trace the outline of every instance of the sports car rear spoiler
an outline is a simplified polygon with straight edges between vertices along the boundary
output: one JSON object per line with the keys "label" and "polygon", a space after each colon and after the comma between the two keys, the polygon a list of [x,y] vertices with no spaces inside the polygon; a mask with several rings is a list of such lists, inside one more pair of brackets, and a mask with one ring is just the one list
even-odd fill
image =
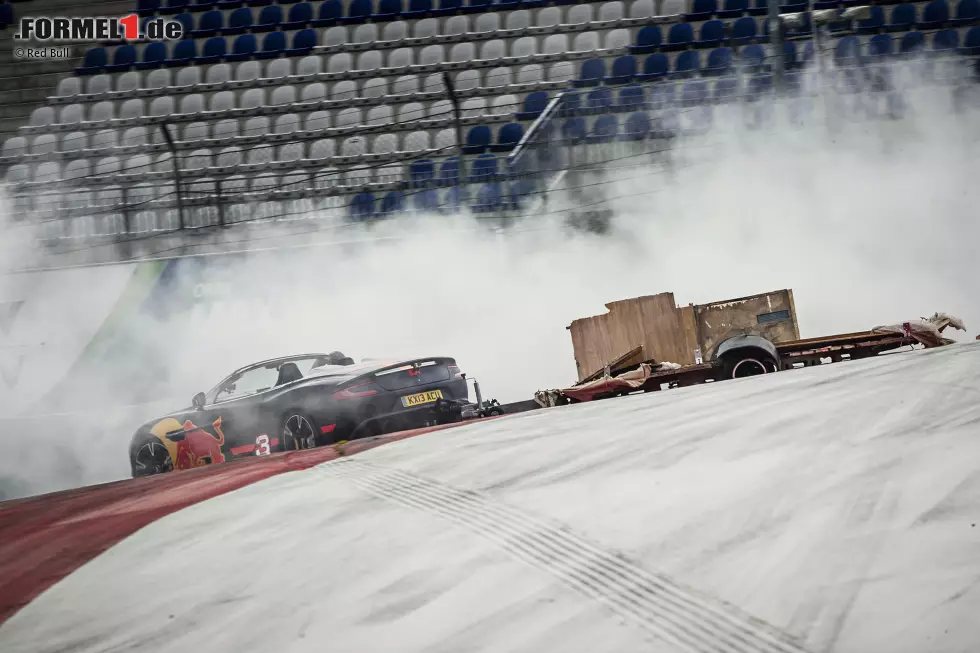
{"label": "sports car rear spoiler", "polygon": [[372,376],[380,376],[415,367],[419,367],[435,365],[455,366],[456,362],[454,358],[446,357],[424,357],[401,362],[384,367],[373,372]]}

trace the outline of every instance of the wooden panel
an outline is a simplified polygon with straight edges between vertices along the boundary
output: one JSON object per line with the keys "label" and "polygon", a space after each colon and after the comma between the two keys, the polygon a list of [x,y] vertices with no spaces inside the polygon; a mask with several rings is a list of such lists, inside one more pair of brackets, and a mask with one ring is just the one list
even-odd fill
{"label": "wooden panel", "polygon": [[638,346],[642,347],[643,360],[667,361],[685,365],[694,363],[694,349],[698,348],[692,307],[677,309],[672,292],[661,294],[628,299],[607,304],[608,313],[574,321],[568,328],[571,333],[579,381],[624,353]]}
{"label": "wooden panel", "polygon": [[[741,335],[759,335],[775,343],[789,342],[798,339],[799,333],[791,291],[787,290],[781,290],[748,297],[696,306],[695,309],[698,333],[705,359],[710,361],[717,346],[730,337]],[[785,314],[785,319],[780,319],[780,314]]]}

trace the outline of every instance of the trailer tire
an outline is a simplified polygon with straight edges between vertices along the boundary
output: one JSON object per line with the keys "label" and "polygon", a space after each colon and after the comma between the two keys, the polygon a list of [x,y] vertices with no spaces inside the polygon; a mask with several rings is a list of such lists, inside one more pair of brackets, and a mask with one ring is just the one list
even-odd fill
{"label": "trailer tire", "polygon": [[777,370],[777,364],[768,353],[758,350],[749,350],[747,351],[736,351],[725,357],[723,377],[727,379],[733,379],[770,373]]}

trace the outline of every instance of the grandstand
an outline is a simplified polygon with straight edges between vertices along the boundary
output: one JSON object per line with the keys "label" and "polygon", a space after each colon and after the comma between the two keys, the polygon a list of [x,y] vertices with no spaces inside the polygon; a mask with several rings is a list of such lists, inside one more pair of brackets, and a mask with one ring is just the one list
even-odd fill
{"label": "grandstand", "polygon": [[[619,155],[675,146],[678,136],[703,133],[721,111],[739,110],[747,129],[758,129],[775,120],[805,120],[826,88],[874,98],[861,103],[861,119],[900,118],[903,108],[889,66],[918,62],[920,74],[965,99],[965,62],[980,55],[980,0],[876,1],[867,20],[834,22],[817,50],[810,14],[782,31],[782,97],[791,110],[778,112],[760,99],[772,95],[774,54],[764,0],[465,0],[331,0],[294,2],[263,0],[144,0],[69,6],[66,0],[36,0],[3,5],[8,23],[17,15],[125,15],[135,8],[145,21],[163,15],[185,25],[180,41],[90,44],[80,60],[19,64],[8,57],[12,27],[4,30],[4,87],[4,119],[22,123],[6,130],[0,161],[15,220],[40,227],[40,237],[50,243],[99,241],[264,220],[364,220],[409,211],[471,211],[489,216],[526,213],[561,172],[571,166],[599,164]],[[856,6],[856,0],[782,5],[785,14]]]}

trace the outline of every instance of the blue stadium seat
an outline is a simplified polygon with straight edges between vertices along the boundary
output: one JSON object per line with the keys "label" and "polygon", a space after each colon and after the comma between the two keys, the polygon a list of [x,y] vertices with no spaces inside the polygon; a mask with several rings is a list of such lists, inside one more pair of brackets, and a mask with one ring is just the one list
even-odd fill
{"label": "blue stadium seat", "polygon": [[160,0],[137,0],[137,12],[139,16],[150,16],[156,14],[160,7]]}
{"label": "blue stadium seat", "polygon": [[715,82],[712,94],[712,100],[717,103],[723,103],[732,101],[736,98],[737,86],[737,80],[731,77],[723,77]]}
{"label": "blue stadium seat", "polygon": [[287,19],[281,26],[281,30],[292,30],[305,28],[313,22],[314,18],[314,13],[312,4],[308,2],[300,2],[290,7]]}
{"label": "blue stadium seat", "polygon": [[620,137],[623,140],[643,140],[647,138],[650,132],[651,126],[649,115],[645,112],[634,112],[628,117],[624,123],[622,133]]}
{"label": "blue stadium seat", "polygon": [[11,5],[7,3],[0,5],[0,28],[12,25],[15,19],[13,9]]}
{"label": "blue stadium seat", "polygon": [[693,43],[694,39],[693,27],[687,23],[677,23],[672,25],[668,33],[668,39],[666,44],[662,44],[661,49],[667,51],[672,51],[685,49]]}
{"label": "blue stadium seat", "polygon": [[963,54],[973,56],[980,55],[980,26],[974,26],[968,30],[964,38],[963,47],[959,50]]}
{"label": "blue stadium seat", "polygon": [[861,63],[860,53],[861,49],[859,39],[855,36],[845,36],[837,41],[834,51],[834,61],[837,66],[850,66],[857,65]]}
{"label": "blue stadium seat", "polygon": [[409,6],[407,11],[403,12],[404,18],[412,19],[425,17],[431,14],[433,10],[432,0],[409,0]]}
{"label": "blue stadium seat", "polygon": [[517,120],[534,120],[544,111],[548,104],[549,100],[547,93],[543,91],[538,91],[528,94],[524,99],[521,111],[516,113]]}
{"label": "blue stadium seat", "polygon": [[720,18],[736,18],[741,16],[749,10],[749,5],[748,0],[725,0],[723,7],[716,15]]}
{"label": "blue stadium seat", "polygon": [[626,55],[618,57],[613,61],[611,73],[605,80],[607,84],[618,85],[630,83],[636,75],[637,69],[636,59],[632,56]]}
{"label": "blue stadium seat", "polygon": [[766,67],[766,53],[762,45],[752,44],[743,47],[740,51],[740,56],[741,64],[750,71],[757,71]]}
{"label": "blue stadium seat", "polygon": [[[205,43],[201,53],[197,60],[197,63],[204,64],[216,63],[222,60],[227,54],[227,43],[225,38],[221,36],[217,36],[208,39]],[[144,60],[146,60],[146,52],[144,52]]]}
{"label": "blue stadium seat", "polygon": [[267,33],[263,38],[261,50],[255,53],[255,59],[269,59],[278,58],[286,49],[286,36],[284,32],[277,31]]}
{"label": "blue stadium seat", "polygon": [[703,75],[715,76],[726,74],[732,70],[733,56],[732,48],[724,47],[712,50],[708,55],[706,65],[702,72]]}
{"label": "blue stadium seat", "polygon": [[412,192],[412,203],[415,210],[422,213],[434,213],[438,211],[439,205],[439,195],[437,191],[430,189]]}
{"label": "blue stadium seat", "polygon": [[574,117],[565,121],[562,127],[562,139],[567,142],[576,143],[585,139],[587,134],[586,124],[583,118]]}
{"label": "blue stadium seat", "polygon": [[192,33],[194,29],[194,18],[192,14],[185,12],[176,15],[173,19],[182,25],[182,38],[192,38]]}
{"label": "blue stadium seat", "polygon": [[732,42],[736,44],[749,42],[757,38],[757,25],[754,18],[747,16],[738,19],[732,24],[731,37]]}
{"label": "blue stadium seat", "polygon": [[403,4],[402,0],[380,0],[378,11],[371,16],[372,20],[377,21],[389,21],[400,17],[403,11]]}
{"label": "blue stadium seat", "polygon": [[980,21],[980,0],[959,0],[956,10],[956,15],[952,22],[955,27],[965,26],[975,22]]}
{"label": "blue stadium seat", "polygon": [[[246,6],[253,7],[263,7],[272,4],[272,0],[245,0]],[[286,4],[286,2],[292,2],[296,0],[287,0],[282,4]]]}
{"label": "blue stadium seat", "polygon": [[727,39],[725,24],[720,20],[715,19],[705,22],[701,27],[700,34],[700,38],[697,42],[697,47],[702,48],[721,46]]}
{"label": "blue stadium seat", "polygon": [[167,0],[164,6],[159,9],[158,13],[162,15],[171,15],[180,13],[184,11],[189,3],[188,0]]}
{"label": "blue stadium seat", "polygon": [[347,13],[341,22],[344,24],[352,24],[366,22],[373,12],[373,4],[372,0],[350,0]]}
{"label": "blue stadium seat", "polygon": [[106,72],[110,73],[126,71],[131,69],[135,64],[137,60],[137,53],[135,47],[128,44],[118,46],[113,55],[112,64],[107,64],[104,68]]}
{"label": "blue stadium seat", "polygon": [[493,3],[492,0],[470,0],[467,4],[462,7],[462,12],[467,14],[488,11]]}
{"label": "blue stadium seat", "polygon": [[746,91],[748,98],[758,98],[763,95],[768,93],[772,90],[773,84],[773,79],[771,74],[759,74],[751,76],[749,79]]}
{"label": "blue stadium seat", "polygon": [[233,11],[229,16],[227,26],[222,32],[226,35],[231,35],[242,34],[251,28],[253,22],[252,9],[245,7],[241,7]]}
{"label": "blue stadium seat", "polygon": [[915,25],[916,19],[916,15],[915,6],[911,4],[901,4],[894,7],[891,12],[890,22],[885,25],[885,29],[889,31],[905,31],[910,29]]}
{"label": "blue stadium seat", "polygon": [[619,130],[619,123],[615,116],[610,114],[606,114],[598,117],[593,124],[592,132],[587,136],[587,141],[595,143],[607,142],[616,138]]}
{"label": "blue stadium seat", "polygon": [[768,0],[754,0],[753,4],[750,8],[748,13],[752,16],[765,16],[768,11]]}
{"label": "blue stadium seat", "polygon": [[612,90],[606,86],[601,86],[590,91],[586,97],[585,104],[582,113],[589,115],[596,115],[608,112],[611,108],[613,104]]}
{"label": "blue stadium seat", "polygon": [[869,57],[885,57],[893,54],[892,36],[888,34],[876,34],[868,41],[867,52]]}
{"label": "blue stadium seat", "polygon": [[468,178],[468,183],[480,183],[494,181],[498,175],[498,161],[496,156],[492,154],[486,153],[478,156],[471,162],[470,171]]}
{"label": "blue stadium seat", "polygon": [[410,187],[416,189],[429,187],[435,184],[435,176],[436,174],[434,162],[428,159],[421,159],[411,162],[409,172],[409,179]]}
{"label": "blue stadium seat", "polygon": [[83,60],[83,64],[75,69],[75,75],[85,75],[100,73],[108,63],[108,58],[106,49],[102,47],[94,47],[86,50]]}
{"label": "blue stadium seat", "polygon": [[146,45],[142,53],[142,61],[136,63],[134,67],[138,70],[146,70],[160,68],[164,63],[168,56],[166,45],[161,42],[153,42]]}
{"label": "blue stadium seat", "polygon": [[925,47],[925,37],[923,33],[918,31],[912,31],[904,34],[900,43],[900,54],[912,54],[922,51]]}
{"label": "blue stadium seat", "polygon": [[701,21],[709,19],[717,10],[717,0],[693,0],[690,12],[684,15],[687,21]]}
{"label": "blue stadium seat", "polygon": [[524,134],[524,128],[518,123],[506,123],[498,131],[497,143],[490,148],[494,152],[509,152],[515,148]]}
{"label": "blue stadium seat", "polygon": [[244,4],[244,0],[217,0],[214,6],[218,9],[224,10],[235,9],[240,7]]}
{"label": "blue stadium seat", "polygon": [[668,69],[669,61],[666,55],[662,53],[655,53],[646,57],[643,68],[643,73],[637,75],[636,78],[641,81],[655,80],[665,77],[668,73]]}
{"label": "blue stadium seat", "polygon": [[404,196],[399,190],[394,190],[388,192],[381,201],[380,215],[385,216],[390,216],[404,211]]}
{"label": "blue stadium seat", "polygon": [[364,221],[372,219],[375,215],[376,208],[374,195],[369,192],[363,192],[354,196],[349,205],[349,213],[350,217],[358,221]]}
{"label": "blue stadium seat", "polygon": [[700,57],[698,52],[694,50],[686,50],[679,54],[675,62],[675,67],[674,76],[690,76],[698,73],[700,69]]}
{"label": "blue stadium seat", "polygon": [[304,29],[295,33],[293,37],[292,47],[286,50],[286,56],[300,56],[308,54],[317,44],[317,38],[315,30],[311,29]]}
{"label": "blue stadium seat", "polygon": [[496,183],[488,183],[481,186],[474,201],[471,205],[473,211],[479,213],[493,212],[500,208],[501,202],[501,192],[500,185]]}
{"label": "blue stadium seat", "polygon": [[565,91],[562,95],[562,101],[560,109],[560,114],[563,116],[569,116],[578,114],[581,108],[582,102],[582,94],[577,91]]}
{"label": "blue stadium seat", "polygon": [[871,16],[865,20],[859,21],[857,28],[857,33],[873,33],[877,32],[884,27],[884,12],[882,8],[876,4],[871,7]]}
{"label": "blue stadium seat", "polygon": [[176,43],[170,56],[165,60],[164,65],[168,67],[176,67],[188,65],[197,55],[197,40],[183,40]]}
{"label": "blue stadium seat", "polygon": [[444,212],[451,213],[457,212],[469,201],[465,187],[455,185],[447,188],[443,194],[441,202],[437,199],[439,209]]}
{"label": "blue stadium seat", "polygon": [[439,7],[433,11],[433,15],[438,16],[447,16],[452,15],[458,12],[462,4],[461,0],[439,0]]}
{"label": "blue stadium seat", "polygon": [[343,14],[343,9],[340,0],[326,0],[320,4],[317,15],[317,19],[313,21],[313,27],[319,27],[332,26],[338,24]]}
{"label": "blue stadium seat", "polygon": [[519,179],[511,184],[511,204],[515,210],[524,210],[529,209],[538,192],[534,178]]}
{"label": "blue stadium seat", "polygon": [[572,80],[573,87],[585,87],[594,86],[600,84],[605,76],[606,70],[604,60],[598,59],[588,59],[582,63],[580,78],[576,80]]}
{"label": "blue stadium seat", "polygon": [[637,85],[631,85],[622,88],[619,93],[618,101],[613,107],[616,112],[633,112],[643,110],[645,102],[644,87]]}
{"label": "blue stadium seat", "polygon": [[478,125],[471,128],[467,134],[466,141],[462,151],[467,154],[473,154],[486,152],[490,145],[492,140],[492,135],[490,127],[485,125]]}
{"label": "blue stadium seat", "polygon": [[223,28],[223,13],[217,10],[212,10],[205,13],[200,16],[197,28],[191,32],[192,38],[207,38],[215,35]]}
{"label": "blue stadium seat", "polygon": [[269,32],[278,29],[283,20],[282,8],[278,5],[270,5],[262,8],[256,23],[252,28],[252,32]]}
{"label": "blue stadium seat", "polygon": [[698,106],[707,102],[709,98],[709,91],[707,83],[704,79],[695,79],[685,83],[682,89],[680,101],[681,106],[686,107]]}
{"label": "blue stadium seat", "polygon": [[944,29],[934,33],[932,51],[943,52],[957,51],[959,47],[959,33],[954,29]]}
{"label": "blue stadium seat", "polygon": [[231,53],[225,55],[225,59],[230,62],[239,61],[243,61],[251,58],[257,49],[257,39],[255,35],[250,33],[237,36],[233,44]]}
{"label": "blue stadium seat", "polygon": [[937,29],[943,26],[944,23],[948,22],[950,17],[949,6],[946,0],[932,0],[923,8],[922,18],[917,24],[918,29],[928,30]]}
{"label": "blue stadium seat", "polygon": [[630,51],[634,54],[644,54],[654,52],[661,46],[662,40],[662,29],[657,25],[647,25],[640,29],[636,38],[636,45],[630,45]]}
{"label": "blue stadium seat", "polygon": [[192,12],[199,13],[214,10],[217,4],[216,0],[195,0],[189,5],[188,10]]}
{"label": "blue stadium seat", "polygon": [[784,66],[787,71],[795,69],[800,66],[800,62],[798,59],[798,51],[796,42],[788,41],[784,43]]}
{"label": "blue stadium seat", "polygon": [[450,186],[459,184],[462,177],[459,157],[447,157],[440,166],[438,182],[440,186]]}

